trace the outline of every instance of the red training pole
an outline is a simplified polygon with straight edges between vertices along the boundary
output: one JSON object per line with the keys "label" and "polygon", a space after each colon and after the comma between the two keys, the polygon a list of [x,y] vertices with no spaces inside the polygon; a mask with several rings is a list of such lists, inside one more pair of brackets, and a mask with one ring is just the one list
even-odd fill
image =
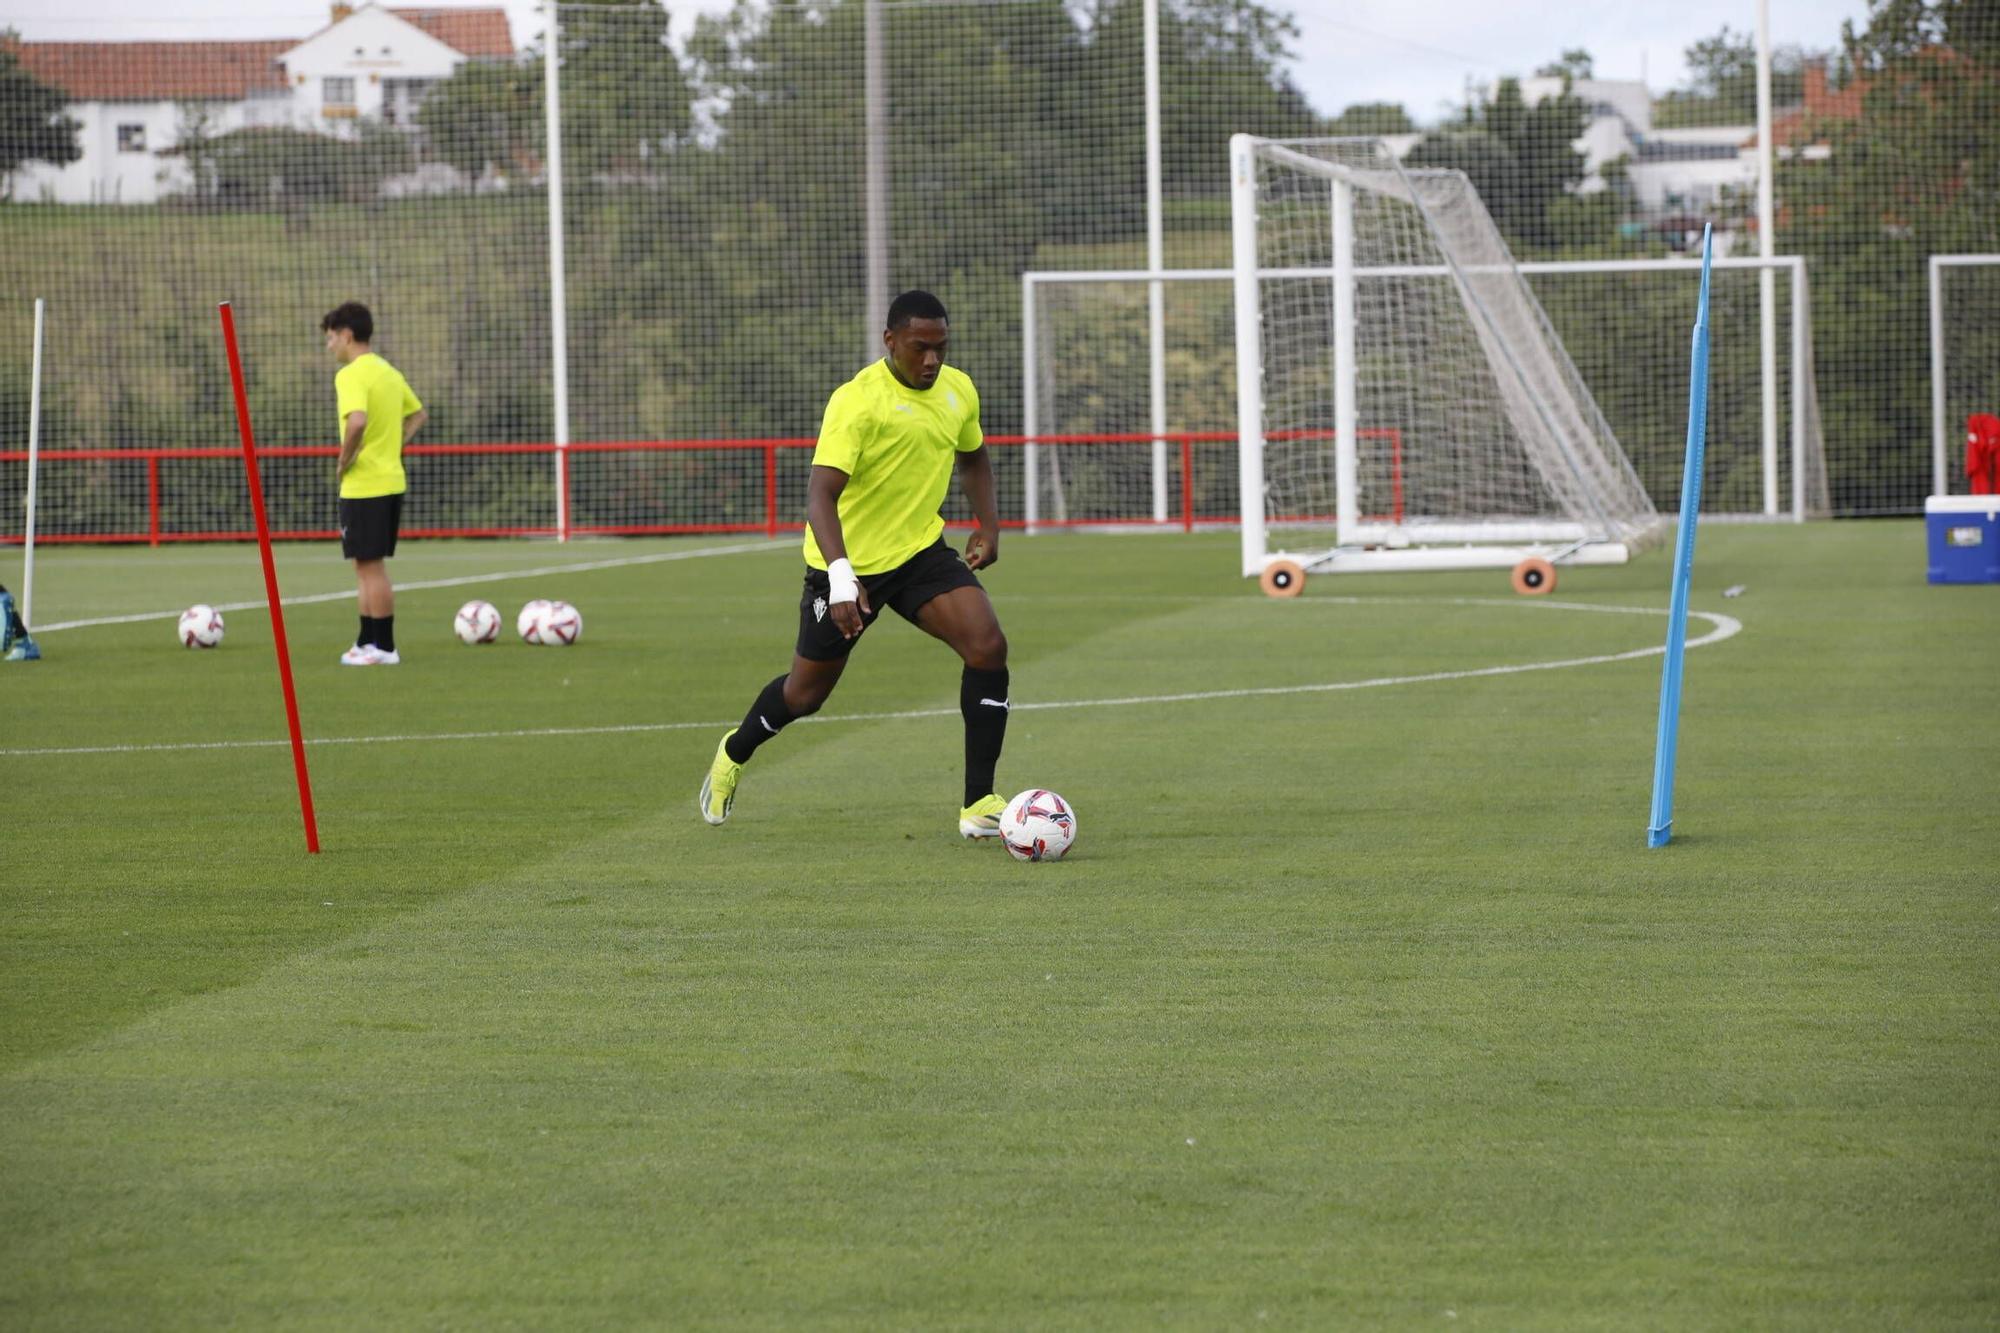
{"label": "red training pole", "polygon": [[307,844],[308,853],[318,854],[319,846],[307,764],[304,749],[267,516],[262,490],[242,369],[230,302],[218,305],[231,376],[249,490],[261,556]]}

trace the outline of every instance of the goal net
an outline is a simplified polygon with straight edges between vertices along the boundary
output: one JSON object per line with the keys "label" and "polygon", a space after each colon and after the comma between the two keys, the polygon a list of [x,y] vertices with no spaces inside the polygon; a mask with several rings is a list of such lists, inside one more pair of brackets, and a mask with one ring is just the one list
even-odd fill
{"label": "goal net", "polygon": [[1454,170],[1405,170],[1377,139],[1271,141],[1239,134],[1231,139],[1243,572],[1253,576],[1280,557],[1317,570],[1509,566],[1532,554],[1575,563],[1619,563],[1667,529],[1465,174]]}

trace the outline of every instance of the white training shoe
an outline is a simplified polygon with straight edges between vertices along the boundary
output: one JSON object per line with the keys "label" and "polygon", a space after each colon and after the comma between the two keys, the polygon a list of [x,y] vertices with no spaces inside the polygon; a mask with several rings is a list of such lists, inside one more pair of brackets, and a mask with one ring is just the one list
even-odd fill
{"label": "white training shoe", "polygon": [[340,662],[346,666],[363,666],[396,665],[400,663],[399,653],[392,651],[385,651],[372,644],[352,646],[341,655]]}

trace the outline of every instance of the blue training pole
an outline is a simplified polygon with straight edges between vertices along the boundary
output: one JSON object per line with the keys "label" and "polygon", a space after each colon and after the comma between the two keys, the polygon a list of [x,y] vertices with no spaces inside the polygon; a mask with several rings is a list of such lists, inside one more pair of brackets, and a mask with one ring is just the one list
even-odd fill
{"label": "blue training pole", "polygon": [[1681,496],[1681,509],[1672,574],[1668,637],[1663,665],[1648,846],[1658,848],[1670,841],[1678,722],[1684,662],[1689,593],[1702,479],[1709,366],[1709,335],[1708,322],[1712,242],[1711,227],[1704,224],[1701,279],[1696,322],[1693,331],[1688,433]]}

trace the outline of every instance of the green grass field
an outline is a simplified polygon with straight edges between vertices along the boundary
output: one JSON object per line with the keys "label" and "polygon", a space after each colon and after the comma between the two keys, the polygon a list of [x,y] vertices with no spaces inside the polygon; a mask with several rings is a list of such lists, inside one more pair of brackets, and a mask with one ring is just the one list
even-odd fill
{"label": "green grass field", "polygon": [[[0,936],[0,1324],[10,1328],[772,1327],[1993,1327],[2000,1319],[2000,751],[1989,699],[2000,654],[2000,588],[1927,588],[1921,527],[1904,522],[1703,530],[1693,605],[1743,628],[1689,654],[1674,844],[1644,848],[1660,658],[1668,572],[1664,551],[1622,568],[1568,571],[1550,602],[1513,599],[1501,574],[1316,578],[1298,602],[1270,603],[1232,574],[1234,537],[1011,538],[988,582],[1012,641],[1015,702],[1001,789],[1049,785],[1078,807],[1082,834],[1068,862],[1034,867],[958,839],[957,666],[944,649],[893,620],[872,631],[830,709],[759,753],[726,828],[700,823],[693,796],[720,730],[787,661],[799,565],[789,541],[727,554],[508,578],[509,571],[699,551],[699,543],[408,545],[398,581],[477,580],[400,595],[400,669],[343,670],[351,598],[288,611],[325,853],[305,856],[285,747],[283,720],[264,613],[235,610],[219,651],[182,651],[169,618],[43,632],[44,662],[0,668],[5,910]],[[42,624],[260,597],[254,549],[54,550],[36,570]],[[587,624],[572,650],[457,646],[448,620],[466,597],[570,599]],[[342,593],[351,577],[329,547],[280,553],[287,594]]]}

